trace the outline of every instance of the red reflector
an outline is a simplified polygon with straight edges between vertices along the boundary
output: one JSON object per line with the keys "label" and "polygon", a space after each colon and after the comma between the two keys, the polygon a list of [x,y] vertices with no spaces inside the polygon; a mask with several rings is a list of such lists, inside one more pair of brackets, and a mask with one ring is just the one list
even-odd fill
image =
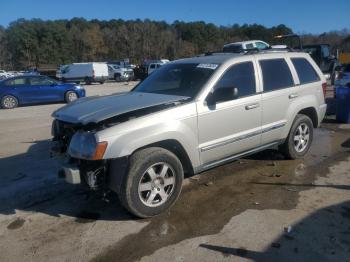
{"label": "red reflector", "polygon": [[326,96],[327,83],[325,82],[326,83],[322,83],[322,86],[324,97]]}

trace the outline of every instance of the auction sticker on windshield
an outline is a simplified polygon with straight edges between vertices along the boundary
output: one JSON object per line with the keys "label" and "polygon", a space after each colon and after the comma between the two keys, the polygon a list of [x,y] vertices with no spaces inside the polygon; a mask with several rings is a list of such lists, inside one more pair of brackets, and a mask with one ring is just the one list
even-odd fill
{"label": "auction sticker on windshield", "polygon": [[202,64],[198,64],[197,67],[198,68],[203,68],[215,70],[218,66],[218,64],[208,64],[200,63]]}

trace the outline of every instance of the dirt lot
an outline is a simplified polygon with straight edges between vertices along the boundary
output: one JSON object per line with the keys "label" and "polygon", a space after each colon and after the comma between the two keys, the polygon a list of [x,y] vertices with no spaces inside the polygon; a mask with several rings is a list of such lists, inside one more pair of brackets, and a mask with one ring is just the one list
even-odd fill
{"label": "dirt lot", "polygon": [[[151,219],[137,219],[126,212],[120,205],[116,196],[112,195],[105,200],[88,193],[85,189],[68,185],[57,177],[58,164],[49,157],[51,113],[64,104],[21,107],[13,110],[0,110],[0,261],[202,261],[350,261],[350,125],[338,125],[329,120],[321,128],[316,130],[313,146],[305,159],[293,161],[286,160],[277,152],[270,150],[186,179],[184,189],[176,205],[167,213]],[[86,87],[88,95],[106,94],[127,91],[134,85],[108,83]]]}

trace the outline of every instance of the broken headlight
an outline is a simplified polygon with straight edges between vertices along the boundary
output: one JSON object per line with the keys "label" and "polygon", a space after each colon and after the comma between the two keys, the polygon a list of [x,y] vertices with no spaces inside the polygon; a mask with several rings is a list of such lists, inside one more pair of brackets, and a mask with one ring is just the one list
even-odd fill
{"label": "broken headlight", "polygon": [[77,131],[73,136],[70,142],[68,150],[68,154],[72,157],[81,159],[94,160],[99,160],[103,158],[103,156],[108,144],[107,142],[97,142],[96,139],[95,134],[91,132]]}

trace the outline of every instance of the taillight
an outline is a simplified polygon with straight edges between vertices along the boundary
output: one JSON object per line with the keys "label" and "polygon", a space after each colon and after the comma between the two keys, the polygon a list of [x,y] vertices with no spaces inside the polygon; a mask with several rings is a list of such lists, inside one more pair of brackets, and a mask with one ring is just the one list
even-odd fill
{"label": "taillight", "polygon": [[325,82],[326,83],[322,83],[322,86],[324,97],[326,97],[326,95],[327,83]]}

